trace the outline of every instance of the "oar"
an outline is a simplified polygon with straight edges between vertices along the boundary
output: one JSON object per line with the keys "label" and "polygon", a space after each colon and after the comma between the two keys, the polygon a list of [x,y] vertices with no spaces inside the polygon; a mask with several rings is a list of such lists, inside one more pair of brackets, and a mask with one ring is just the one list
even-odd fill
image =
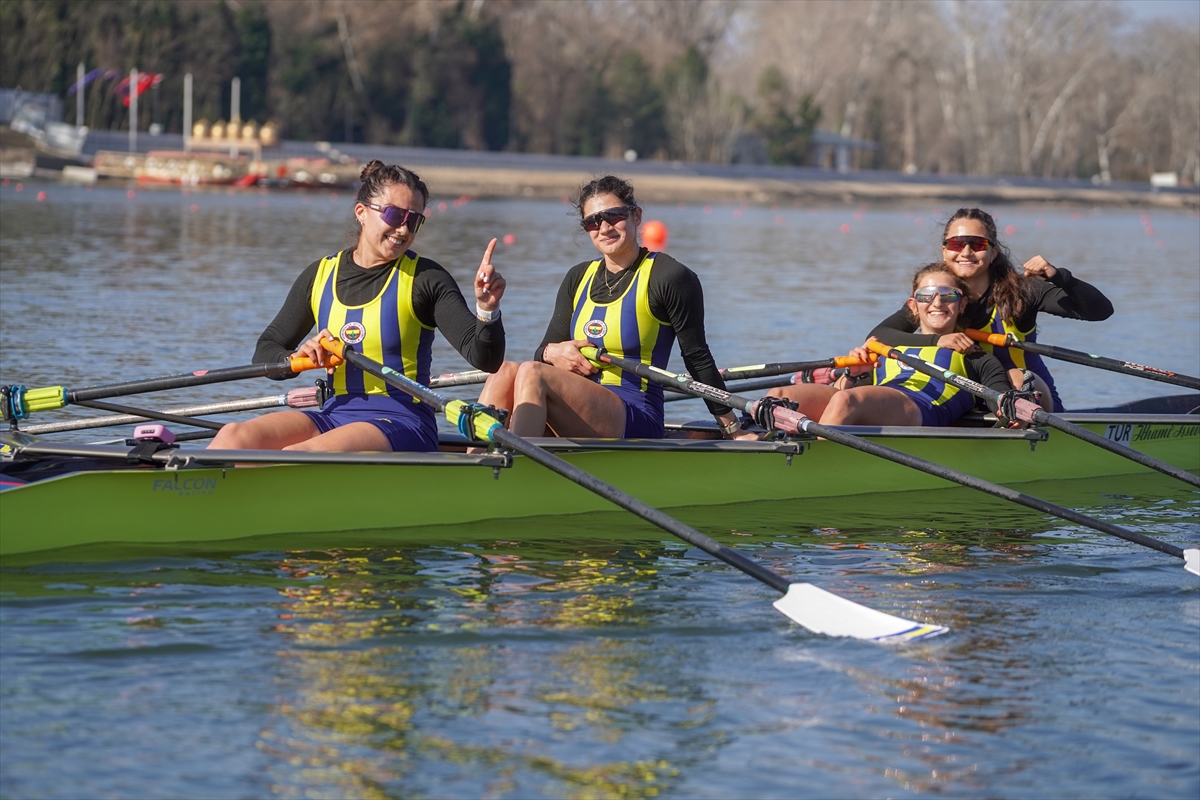
{"label": "oar", "polygon": [[[868,363],[851,356],[840,356],[816,361],[800,362],[784,362],[737,367],[720,370],[720,374],[727,380],[727,387],[739,391],[756,391],[801,383],[827,384],[831,382],[821,373],[828,373],[835,369],[874,364],[877,358],[873,352]],[[664,402],[673,402],[696,398],[673,386],[665,386],[666,391],[677,396],[666,397]]]}
{"label": "oar", "polygon": [[467,370],[462,372],[448,373],[438,376],[432,377],[429,382],[430,388],[441,388],[484,383],[491,373],[481,370]]}
{"label": "oar", "polygon": [[325,348],[361,369],[408,393],[439,411],[466,436],[473,441],[490,441],[522,454],[548,469],[708,553],[785,595],[774,603],[775,607],[794,621],[816,633],[878,641],[904,641],[926,638],[948,631],[943,626],[925,625],[870,609],[807,583],[790,583],[780,575],[760,565],[741,552],[725,546],[504,428],[491,408],[457,400],[449,401],[443,396],[395,371],[356,352],[339,341],[326,339],[321,342]]}
{"label": "oar", "polygon": [[[807,382],[798,378],[806,373],[786,374],[788,375],[769,376],[734,382],[730,382],[727,386],[731,391],[751,392],[783,386],[787,386]],[[701,399],[673,387],[664,387],[668,396],[664,397],[664,402],[674,402]]]}
{"label": "oar", "polygon": [[[1200,477],[1134,449],[1114,442],[1043,410],[1038,404],[1023,398],[1015,398],[1006,415],[1021,421],[1048,426],[1196,487],[1200,487]],[[995,405],[1001,404],[1005,394],[906,353],[899,349],[871,340],[866,343],[868,349],[880,355],[895,359],[918,371],[943,381]]]}
{"label": "oar", "polygon": [[999,346],[1019,349],[1051,358],[1182,386],[1193,389],[1200,389],[1200,378],[1180,374],[1152,367],[1091,354],[1079,351],[1018,339],[1010,334],[992,333],[971,329],[963,331],[973,340]]}
{"label": "oar", "polygon": [[[35,412],[52,410],[83,402],[146,392],[152,392],[252,378],[284,376],[321,367],[307,358],[293,356],[281,362],[199,371],[142,380],[70,389],[60,386],[41,388],[31,390],[19,385],[0,387],[0,420],[20,420]],[[325,366],[337,366],[335,362]]]}
{"label": "oar", "polygon": [[975,477],[815,422],[786,405],[786,401],[770,398],[754,401],[642,363],[610,355],[606,351],[584,346],[580,351],[597,365],[621,369],[664,385],[672,384],[703,398],[746,411],[762,426],[793,434],[805,432],[984,492],[1159,551],[1185,560],[1185,569],[1200,576],[1200,549],[1184,550],[1176,546],[1159,540]]}
{"label": "oar", "polygon": [[[317,405],[317,390],[315,386],[292,390],[284,394],[251,399],[165,409],[162,413],[195,417],[215,414],[232,413],[284,406],[294,408],[311,407]],[[140,423],[151,417],[134,414],[117,414],[52,423],[43,423],[20,428],[23,432],[34,435]]]}
{"label": "oar", "polygon": [[853,356],[839,356],[830,358],[812,361],[782,362],[736,367],[719,370],[725,380],[741,380],[753,378],[782,375],[789,373],[798,373],[826,368],[836,368],[868,365],[875,362],[875,358],[868,362],[864,362]]}

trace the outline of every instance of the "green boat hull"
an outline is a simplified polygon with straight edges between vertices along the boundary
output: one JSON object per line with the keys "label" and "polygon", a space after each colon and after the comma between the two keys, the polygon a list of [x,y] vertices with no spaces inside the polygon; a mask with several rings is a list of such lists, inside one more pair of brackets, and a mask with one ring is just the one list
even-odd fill
{"label": "green boat hull", "polygon": [[[312,464],[75,472],[0,492],[0,557],[104,543],[156,544],[221,542],[280,534],[327,534],[343,543],[353,543],[355,531],[374,542],[406,543],[432,525],[486,525],[486,521],[588,513],[613,509],[606,500],[517,455],[510,467],[337,464]],[[785,446],[771,443],[674,442],[669,446],[648,442],[642,450],[630,442],[615,450],[610,443],[536,440],[560,449],[560,455],[588,472],[654,506],[670,511],[748,502],[832,498],[945,488],[953,483],[828,441],[807,441]],[[875,429],[872,440],[941,465],[1008,486],[1040,481],[1149,473],[1145,467],[1061,433],[947,429]],[[1085,427],[1183,469],[1200,473],[1200,417],[1126,416],[1081,420]],[[1038,495],[1054,503],[1054,492]]]}

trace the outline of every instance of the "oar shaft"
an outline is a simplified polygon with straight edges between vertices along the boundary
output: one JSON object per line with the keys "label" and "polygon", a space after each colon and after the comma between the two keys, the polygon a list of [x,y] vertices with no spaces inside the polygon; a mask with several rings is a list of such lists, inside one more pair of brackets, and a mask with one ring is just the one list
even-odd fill
{"label": "oar shaft", "polygon": [[827,368],[835,368],[866,365],[867,363],[851,356],[838,356],[829,358],[811,361],[783,362],[735,367],[720,370],[720,374],[726,381],[775,376]]}
{"label": "oar shaft", "polygon": [[77,402],[77,405],[128,415],[139,415],[151,419],[215,430],[222,428],[223,424],[186,416],[110,403],[98,400]]}
{"label": "oar shaft", "polygon": [[[319,367],[307,358],[293,356],[287,360],[271,364],[257,364],[212,370],[206,370],[148,379],[70,389],[58,386],[27,390],[23,387],[4,387],[6,400],[0,418],[22,418],[32,412],[54,410],[70,404],[140,393],[159,391],[260,377],[280,377]],[[336,366],[338,362],[330,361],[326,366]]]}
{"label": "oar shaft", "polygon": [[432,388],[440,388],[484,383],[491,374],[482,370],[468,370],[462,372],[445,374],[431,378],[428,385]]}
{"label": "oar shaft", "polygon": [[1131,375],[1194,389],[1200,389],[1200,378],[1194,377],[1131,362],[1090,354],[1081,351],[1024,340],[1019,340],[1006,334],[992,334],[982,331],[967,329],[966,333],[974,340],[994,345],[1019,349],[1058,360],[1107,370],[1123,374]]}
{"label": "oar shaft", "polygon": [[491,434],[494,441],[524,455],[547,468],[702,550],[782,593],[788,592],[789,582],[778,574],[761,566],[740,552],[723,545],[668,515],[607,483],[601,481],[578,467],[500,427]]}
{"label": "oar shaft", "polygon": [[[1170,544],[1012,490],[987,481],[815,422],[800,413],[781,406],[774,406],[772,412],[774,427],[787,433],[806,432],[938,477],[955,482],[1118,537],[1184,559],[1184,550]],[[598,350],[594,357],[598,361],[611,365],[665,385],[672,384],[706,399],[745,411],[753,416],[758,410],[758,402],[637,362],[613,356]],[[591,358],[590,351],[584,354]]]}
{"label": "oar shaft", "polygon": [[[753,391],[797,384],[796,374],[787,374],[785,375],[769,376],[746,380],[729,385],[730,390],[743,391]],[[673,386],[664,387],[668,395],[663,402],[673,402],[700,399],[693,395],[689,394]]]}
{"label": "oar shaft", "polygon": [[[313,386],[302,389],[297,389],[284,394],[259,398],[165,409],[164,413],[188,416],[203,416],[215,414],[232,413],[284,406],[295,408],[316,406],[316,391]],[[21,427],[22,432],[35,435],[141,423],[149,418],[136,414],[118,414],[109,416],[91,417],[60,422],[38,424]]]}
{"label": "oar shaft", "polygon": [[[1193,486],[1200,487],[1200,477],[1142,452],[1109,440],[1045,411],[1036,404],[1024,399],[1016,399],[1015,407],[1020,419],[1054,428],[1122,457]],[[895,359],[917,371],[946,382],[994,405],[999,403],[1002,393],[971,380],[950,370],[939,367],[895,348],[875,341],[867,342],[869,348],[883,356]]]}

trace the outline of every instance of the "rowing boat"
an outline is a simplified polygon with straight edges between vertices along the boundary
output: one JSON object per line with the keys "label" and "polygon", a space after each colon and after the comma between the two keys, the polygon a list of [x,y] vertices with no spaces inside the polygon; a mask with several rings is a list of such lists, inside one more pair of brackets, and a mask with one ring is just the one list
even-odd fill
{"label": "rowing boat", "polygon": [[[443,452],[424,454],[386,453],[283,453],[276,451],[214,451],[186,445],[151,448],[129,445],[65,443],[11,431],[0,434],[0,557],[99,543],[208,543],[274,534],[336,534],[340,543],[352,542],[355,531],[405,543],[407,531],[432,526],[596,512],[611,507],[604,499],[555,477],[523,456],[502,452],[467,454],[460,436],[443,435]],[[761,501],[840,497],[947,487],[944,480],[803,434],[764,442],[700,439],[626,440],[536,439],[530,440],[655,507],[671,509]],[[1035,428],[1019,431],[980,427],[918,428],[846,426],[840,429],[1003,485],[1072,478],[1095,478],[1148,472],[1147,468],[1055,431]],[[1200,472],[1200,414],[1200,395],[1175,395],[1112,408],[1060,415],[1090,431],[1183,469]],[[352,497],[353,504],[331,503],[333,494]]]}

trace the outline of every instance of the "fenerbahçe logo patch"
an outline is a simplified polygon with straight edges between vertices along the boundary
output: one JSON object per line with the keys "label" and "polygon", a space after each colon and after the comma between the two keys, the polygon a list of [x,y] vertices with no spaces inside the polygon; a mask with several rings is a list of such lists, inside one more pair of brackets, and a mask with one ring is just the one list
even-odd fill
{"label": "fenerbah\u00e7e logo patch", "polygon": [[339,334],[339,338],[344,342],[348,344],[359,344],[365,337],[365,328],[360,322],[349,322],[342,327]]}
{"label": "fenerbah\u00e7e logo patch", "polygon": [[599,319],[594,319],[587,322],[584,329],[587,337],[592,338],[603,338],[606,334],[608,329],[604,321]]}

